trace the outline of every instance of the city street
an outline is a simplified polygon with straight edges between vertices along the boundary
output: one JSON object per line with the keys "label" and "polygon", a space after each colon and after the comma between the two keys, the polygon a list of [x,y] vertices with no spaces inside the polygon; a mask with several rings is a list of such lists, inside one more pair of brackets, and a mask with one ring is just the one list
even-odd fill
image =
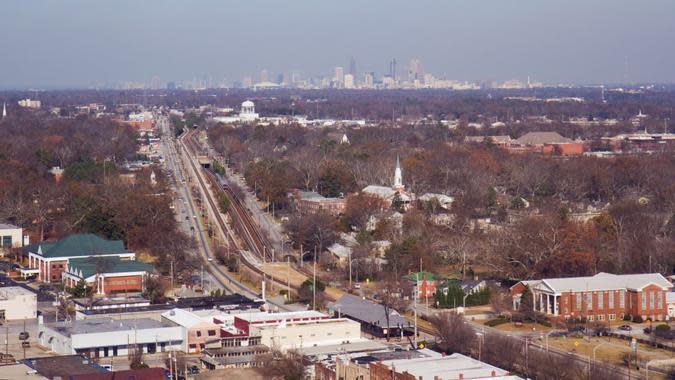
{"label": "city street", "polygon": [[[159,116],[157,123],[159,129],[163,135],[161,147],[167,169],[173,178],[172,185],[176,198],[174,203],[176,218],[183,232],[188,236],[192,236],[195,240],[198,252],[194,252],[200,257],[212,257],[211,249],[206,236],[205,228],[203,227],[195,205],[190,193],[189,184],[190,177],[186,175],[183,163],[176,151],[173,135],[168,119],[163,116]],[[204,274],[203,281],[207,290],[223,289],[219,282],[209,271],[207,266],[205,270],[201,270],[196,274],[200,276]]]}

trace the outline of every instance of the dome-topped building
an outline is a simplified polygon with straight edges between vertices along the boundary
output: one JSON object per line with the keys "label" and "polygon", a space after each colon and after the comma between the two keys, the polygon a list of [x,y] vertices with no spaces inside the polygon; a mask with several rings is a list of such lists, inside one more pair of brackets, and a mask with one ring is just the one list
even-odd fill
{"label": "dome-topped building", "polygon": [[242,121],[252,121],[256,120],[260,117],[259,116],[255,111],[255,105],[252,101],[248,100],[247,100],[242,103],[240,112],[239,117]]}

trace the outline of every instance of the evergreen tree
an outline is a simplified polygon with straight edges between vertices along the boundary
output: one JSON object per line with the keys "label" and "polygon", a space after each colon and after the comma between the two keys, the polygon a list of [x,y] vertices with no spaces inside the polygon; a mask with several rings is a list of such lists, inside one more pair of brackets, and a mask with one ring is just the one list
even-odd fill
{"label": "evergreen tree", "polygon": [[529,286],[525,286],[525,287],[521,295],[520,305],[518,311],[522,313],[525,317],[531,317],[535,314],[534,307],[534,303],[533,294]]}
{"label": "evergreen tree", "polygon": [[91,290],[87,285],[84,279],[80,279],[82,280],[79,280],[75,287],[71,288],[70,291],[74,298],[81,298],[86,297],[90,294]]}

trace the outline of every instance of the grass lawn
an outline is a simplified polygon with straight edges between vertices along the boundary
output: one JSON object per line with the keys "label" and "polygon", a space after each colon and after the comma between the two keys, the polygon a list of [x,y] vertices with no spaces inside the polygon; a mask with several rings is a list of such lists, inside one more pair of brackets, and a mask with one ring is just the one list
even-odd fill
{"label": "grass lawn", "polygon": [[539,324],[529,323],[522,323],[522,325],[516,325],[516,323],[506,323],[493,327],[501,331],[512,332],[530,333],[535,332],[548,332],[554,329],[553,328],[544,326]]}
{"label": "grass lawn", "polygon": [[[561,337],[549,338],[549,346],[557,348],[584,356],[592,356],[594,347],[597,347],[596,352],[596,361],[608,362],[617,365],[624,365],[623,360],[623,355],[630,352],[631,350],[629,341],[608,337],[593,337],[588,340],[584,338]],[[667,359],[671,358],[672,353],[642,344],[638,344],[638,355],[642,360]],[[546,340],[542,339],[539,342],[544,345]]]}

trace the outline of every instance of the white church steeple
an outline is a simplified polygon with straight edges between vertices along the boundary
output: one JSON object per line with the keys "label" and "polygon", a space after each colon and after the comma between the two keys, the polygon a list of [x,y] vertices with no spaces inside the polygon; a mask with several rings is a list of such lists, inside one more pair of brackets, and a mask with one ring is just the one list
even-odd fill
{"label": "white church steeple", "polygon": [[393,189],[396,190],[402,190],[404,189],[402,177],[402,171],[400,165],[400,160],[398,155],[397,155],[395,172]]}

